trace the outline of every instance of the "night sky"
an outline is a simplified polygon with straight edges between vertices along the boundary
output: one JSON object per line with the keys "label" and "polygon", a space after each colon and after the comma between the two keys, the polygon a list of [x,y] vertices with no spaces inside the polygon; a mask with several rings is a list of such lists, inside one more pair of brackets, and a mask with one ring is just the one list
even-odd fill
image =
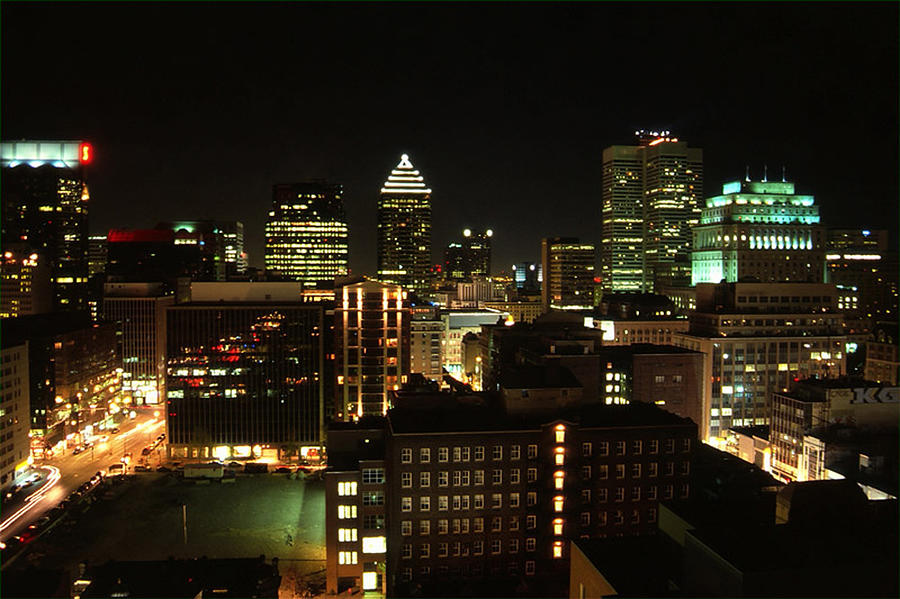
{"label": "night sky", "polygon": [[441,260],[444,246],[465,227],[494,229],[494,270],[522,260],[537,260],[542,236],[577,236],[599,243],[602,148],[631,141],[635,128],[666,129],[704,151],[706,196],[719,194],[723,181],[741,178],[748,163],[756,180],[767,162],[771,179],[780,177],[782,164],[801,192],[815,194],[827,225],[896,229],[898,220],[898,3],[701,4],[411,4],[204,3],[52,4],[3,2],[0,6],[0,133],[4,139],[87,139],[94,144],[96,157],[90,172],[92,234],[112,228],[151,228],[160,220],[203,218],[244,221],[251,265],[263,265],[263,228],[273,184],[323,176],[344,184],[350,232],[351,268],[374,275],[376,202],[381,183],[405,151],[433,189],[433,259]]}

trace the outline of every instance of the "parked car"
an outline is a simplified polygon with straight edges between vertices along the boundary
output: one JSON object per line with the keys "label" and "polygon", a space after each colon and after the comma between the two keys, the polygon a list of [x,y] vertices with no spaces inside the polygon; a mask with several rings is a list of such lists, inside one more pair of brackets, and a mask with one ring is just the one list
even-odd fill
{"label": "parked car", "polygon": [[277,473],[284,473],[289,474],[292,472],[291,468],[283,466],[276,468],[274,472]]}
{"label": "parked car", "polygon": [[73,450],[73,455],[77,455],[83,452],[85,447],[79,446]]}
{"label": "parked car", "polygon": [[226,465],[232,468],[240,468],[244,465],[242,463],[235,461],[231,461]]}
{"label": "parked car", "polygon": [[143,465],[138,465],[134,467],[134,471],[137,472],[150,472],[151,470],[152,469],[147,466]]}
{"label": "parked car", "polygon": [[142,453],[141,454],[142,456],[146,456],[150,454],[151,452],[151,447],[146,447],[142,449]]}
{"label": "parked car", "polygon": [[111,433],[116,434],[120,432],[120,429],[117,427],[115,427],[110,430]]}
{"label": "parked car", "polygon": [[157,468],[157,472],[171,472],[172,470],[171,468],[164,466],[160,466]]}

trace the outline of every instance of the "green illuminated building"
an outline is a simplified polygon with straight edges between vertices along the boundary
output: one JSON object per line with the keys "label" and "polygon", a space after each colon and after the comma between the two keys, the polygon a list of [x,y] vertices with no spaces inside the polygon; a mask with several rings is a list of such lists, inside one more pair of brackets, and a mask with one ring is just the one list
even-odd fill
{"label": "green illuminated building", "polygon": [[431,189],[427,187],[419,171],[413,167],[407,154],[403,154],[400,162],[392,171],[382,188],[378,203],[377,260],[378,278],[381,282],[400,284],[404,289],[419,290],[428,289],[430,282],[431,258],[431,208],[430,199]]}
{"label": "green illuminated building", "polygon": [[814,204],[814,196],[795,194],[794,182],[749,181],[749,176],[746,180],[725,183],[722,195],[707,199],[699,224],[693,231],[692,284],[704,283],[735,282],[750,277],[766,282],[788,281],[793,282],[823,282],[825,270],[825,232],[820,223],[819,209]]}
{"label": "green illuminated building", "polygon": [[266,226],[265,264],[267,269],[302,283],[304,287],[333,287],[335,277],[348,275],[348,229],[344,212],[342,186],[321,180],[312,180],[293,184],[282,184],[273,186],[273,204]]}

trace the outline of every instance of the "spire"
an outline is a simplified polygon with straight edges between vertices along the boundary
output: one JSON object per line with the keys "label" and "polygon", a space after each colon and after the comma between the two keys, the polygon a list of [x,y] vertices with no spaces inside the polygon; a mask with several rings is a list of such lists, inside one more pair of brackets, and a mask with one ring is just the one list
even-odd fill
{"label": "spire", "polygon": [[786,182],[786,168],[784,164],[782,167],[782,182]]}
{"label": "spire", "polygon": [[749,165],[746,165],[745,169],[745,180],[746,182],[750,182],[751,179],[750,178]]}
{"label": "spire", "polygon": [[767,165],[764,165],[764,175],[762,181],[763,182],[767,182]]}
{"label": "spire", "polygon": [[403,153],[400,161],[391,173],[381,189],[381,193],[427,194],[431,194],[431,189],[427,188],[419,171],[415,169],[409,158],[408,154]]}

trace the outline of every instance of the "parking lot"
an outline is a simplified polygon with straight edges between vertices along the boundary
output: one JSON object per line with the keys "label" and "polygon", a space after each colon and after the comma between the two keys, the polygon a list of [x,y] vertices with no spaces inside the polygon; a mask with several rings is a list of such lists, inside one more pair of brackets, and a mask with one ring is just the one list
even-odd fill
{"label": "parking lot", "polygon": [[324,569],[324,483],[297,475],[275,474],[239,475],[230,483],[215,481],[198,482],[185,480],[172,473],[149,472],[104,482],[97,490],[96,499],[86,510],[81,505],[41,537],[33,541],[11,567],[72,568],[82,561],[101,563],[111,560],[166,560],[169,556],[223,558],[259,556],[279,557],[285,571],[292,570],[301,575]]}

